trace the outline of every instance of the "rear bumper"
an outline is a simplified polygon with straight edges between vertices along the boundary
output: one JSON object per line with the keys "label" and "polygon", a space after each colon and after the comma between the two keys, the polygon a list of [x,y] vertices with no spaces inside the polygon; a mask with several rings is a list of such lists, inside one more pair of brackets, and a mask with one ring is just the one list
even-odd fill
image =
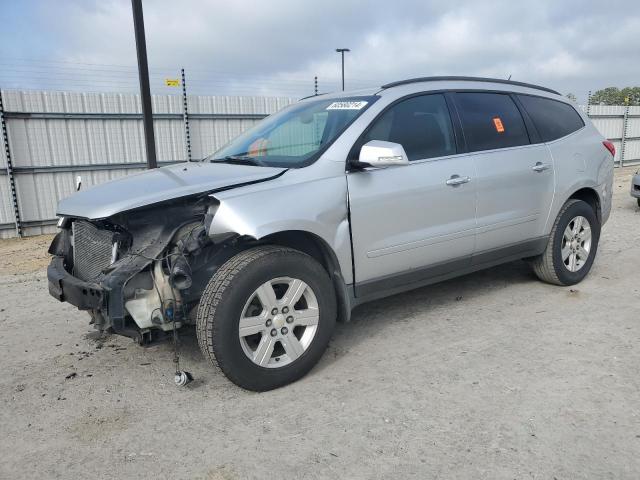
{"label": "rear bumper", "polygon": [[64,265],[64,259],[58,256],[54,256],[47,269],[48,285],[49,293],[55,298],[62,302],[67,302],[77,307],[81,310],[101,310],[106,304],[106,292],[102,287],[96,284],[82,281],[74,277],[65,270]]}

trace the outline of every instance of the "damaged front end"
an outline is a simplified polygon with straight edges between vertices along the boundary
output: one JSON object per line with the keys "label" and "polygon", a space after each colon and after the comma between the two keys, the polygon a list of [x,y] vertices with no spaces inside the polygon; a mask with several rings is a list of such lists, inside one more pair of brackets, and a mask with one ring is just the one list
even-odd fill
{"label": "damaged front end", "polygon": [[231,255],[225,244],[215,244],[206,233],[218,205],[215,199],[206,195],[179,199],[117,214],[105,219],[97,220],[63,217],[59,223],[60,231],[54,239],[48,252],[54,256],[48,268],[49,293],[59,300],[70,303],[90,313],[95,328],[128,336],[144,344],[152,339],[154,332],[165,332],[193,322],[195,308],[207,282],[217,267]]}

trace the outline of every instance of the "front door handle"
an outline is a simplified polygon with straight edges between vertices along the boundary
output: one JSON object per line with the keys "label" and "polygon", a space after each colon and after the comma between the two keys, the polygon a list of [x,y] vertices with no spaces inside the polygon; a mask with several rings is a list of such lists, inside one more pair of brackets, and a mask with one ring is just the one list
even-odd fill
{"label": "front door handle", "polygon": [[470,182],[471,178],[467,176],[462,177],[456,174],[454,174],[446,181],[446,185],[451,186],[456,186]]}
{"label": "front door handle", "polygon": [[542,172],[550,168],[550,166],[549,164],[545,164],[541,162],[537,162],[532,168],[533,171],[538,172]]}

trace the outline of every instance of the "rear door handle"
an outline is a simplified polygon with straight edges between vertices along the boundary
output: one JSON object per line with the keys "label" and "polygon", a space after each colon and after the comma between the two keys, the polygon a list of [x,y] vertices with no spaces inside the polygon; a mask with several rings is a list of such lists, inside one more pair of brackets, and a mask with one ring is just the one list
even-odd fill
{"label": "rear door handle", "polygon": [[462,177],[456,174],[454,174],[446,181],[446,185],[451,186],[456,186],[470,182],[471,178],[467,176]]}
{"label": "rear door handle", "polygon": [[550,168],[550,166],[549,164],[545,164],[541,162],[537,162],[532,168],[533,171],[538,172],[542,172]]}

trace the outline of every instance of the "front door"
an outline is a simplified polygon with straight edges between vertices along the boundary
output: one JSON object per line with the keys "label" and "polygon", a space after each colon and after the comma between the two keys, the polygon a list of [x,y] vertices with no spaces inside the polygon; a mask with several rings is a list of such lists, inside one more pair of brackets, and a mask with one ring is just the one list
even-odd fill
{"label": "front door", "polygon": [[410,161],[409,165],[351,172],[347,175],[355,269],[356,296],[375,294],[376,290],[386,290],[397,288],[468,266],[474,247],[476,195],[474,162],[469,156],[457,154],[455,138],[447,104],[442,94],[430,94],[410,97],[391,106],[377,118],[359,141],[360,145],[372,140],[382,140],[402,144]]}

